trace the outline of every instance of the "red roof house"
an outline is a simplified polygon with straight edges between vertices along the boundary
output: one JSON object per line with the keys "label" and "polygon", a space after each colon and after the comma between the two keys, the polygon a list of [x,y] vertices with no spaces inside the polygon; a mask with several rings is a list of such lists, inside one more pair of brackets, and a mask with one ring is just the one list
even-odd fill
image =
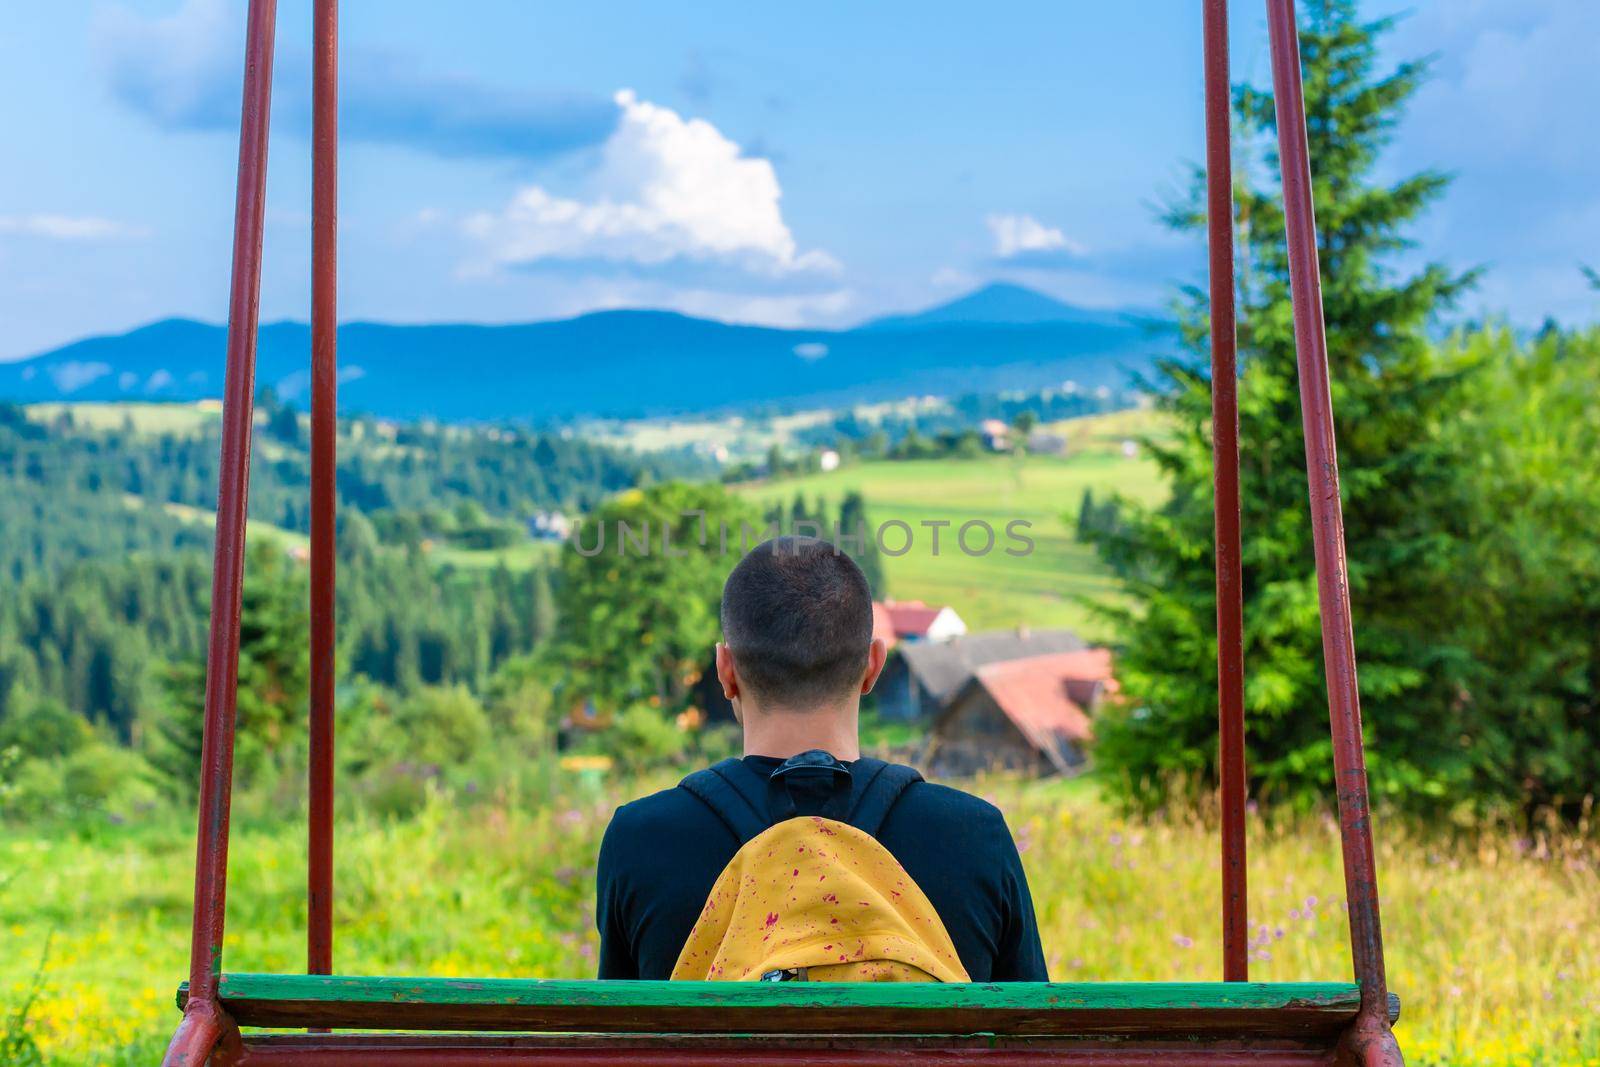
{"label": "red roof house", "polygon": [[967,631],[966,624],[950,606],[930,605],[920,600],[901,601],[888,600],[874,604],[875,636],[879,609],[883,610],[887,625],[898,641],[944,641],[964,635]]}
{"label": "red roof house", "polygon": [[1077,772],[1085,763],[1084,747],[1092,738],[1091,714],[1105,694],[1116,690],[1109,649],[1091,648],[992,663],[979,667],[934,724],[926,762],[935,774],[964,775],[983,770],[1014,770],[1040,774]]}
{"label": "red roof house", "polygon": [[889,610],[884,604],[874,601],[872,605],[873,624],[872,637],[876,640],[880,639],[884,641],[887,648],[892,649],[898,642],[898,637],[895,631],[892,615]]}

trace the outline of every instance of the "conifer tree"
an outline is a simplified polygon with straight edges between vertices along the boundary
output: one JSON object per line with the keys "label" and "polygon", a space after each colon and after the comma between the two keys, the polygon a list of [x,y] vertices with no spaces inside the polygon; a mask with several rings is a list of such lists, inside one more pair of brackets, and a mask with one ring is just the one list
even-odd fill
{"label": "conifer tree", "polygon": [[[875,599],[884,599],[888,593],[888,582],[874,529],[867,515],[865,499],[861,492],[853,490],[844,495],[840,508],[838,530],[839,544],[850,552],[851,556],[861,567],[868,581]],[[860,536],[860,546],[850,539]]]}

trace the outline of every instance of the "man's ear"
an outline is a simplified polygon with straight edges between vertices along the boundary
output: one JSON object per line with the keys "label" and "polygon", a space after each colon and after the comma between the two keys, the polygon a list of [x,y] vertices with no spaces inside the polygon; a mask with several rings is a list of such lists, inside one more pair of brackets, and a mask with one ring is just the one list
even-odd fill
{"label": "man's ear", "polygon": [[726,699],[733,703],[740,695],[739,684],[731,651],[725,644],[719,642],[715,649],[715,665],[716,673]]}
{"label": "man's ear", "polygon": [[869,650],[867,669],[864,675],[861,688],[862,696],[870,693],[877,681],[886,663],[887,645],[885,640],[879,638],[872,641]]}

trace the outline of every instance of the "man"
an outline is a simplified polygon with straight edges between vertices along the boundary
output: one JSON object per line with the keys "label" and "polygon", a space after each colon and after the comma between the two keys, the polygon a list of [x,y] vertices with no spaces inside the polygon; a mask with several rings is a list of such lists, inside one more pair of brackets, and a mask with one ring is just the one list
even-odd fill
{"label": "man", "polygon": [[[716,674],[744,732],[743,765],[730,761],[739,773],[765,779],[792,757],[821,750],[849,769],[870,765],[859,757],[858,720],[860,698],[871,690],[885,663],[886,645],[872,636],[871,591],[856,563],[826,541],[786,536],[760,544],[734,568],[725,585],[721,608],[723,642],[716,647]],[[955,789],[924,782],[907,768],[904,786],[873,834],[921,888],[941,918],[972,981],[1046,981],[1047,975],[1026,877],[1004,817],[993,805]],[[679,786],[625,805],[616,812],[603,840],[598,863],[596,921],[601,936],[600,979],[667,979],[713,885],[742,843],[725,820],[698,792]]]}

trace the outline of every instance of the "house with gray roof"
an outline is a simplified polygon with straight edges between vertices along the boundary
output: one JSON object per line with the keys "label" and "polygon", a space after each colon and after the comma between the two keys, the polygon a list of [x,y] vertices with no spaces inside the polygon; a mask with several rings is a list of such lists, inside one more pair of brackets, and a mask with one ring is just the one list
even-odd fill
{"label": "house with gray roof", "polygon": [[942,642],[907,643],[898,646],[878,686],[878,712],[884,719],[894,721],[920,721],[935,717],[982,666],[1056,653],[1077,652],[1090,647],[1083,639],[1069,630],[1020,627],[1010,630],[971,633]]}

